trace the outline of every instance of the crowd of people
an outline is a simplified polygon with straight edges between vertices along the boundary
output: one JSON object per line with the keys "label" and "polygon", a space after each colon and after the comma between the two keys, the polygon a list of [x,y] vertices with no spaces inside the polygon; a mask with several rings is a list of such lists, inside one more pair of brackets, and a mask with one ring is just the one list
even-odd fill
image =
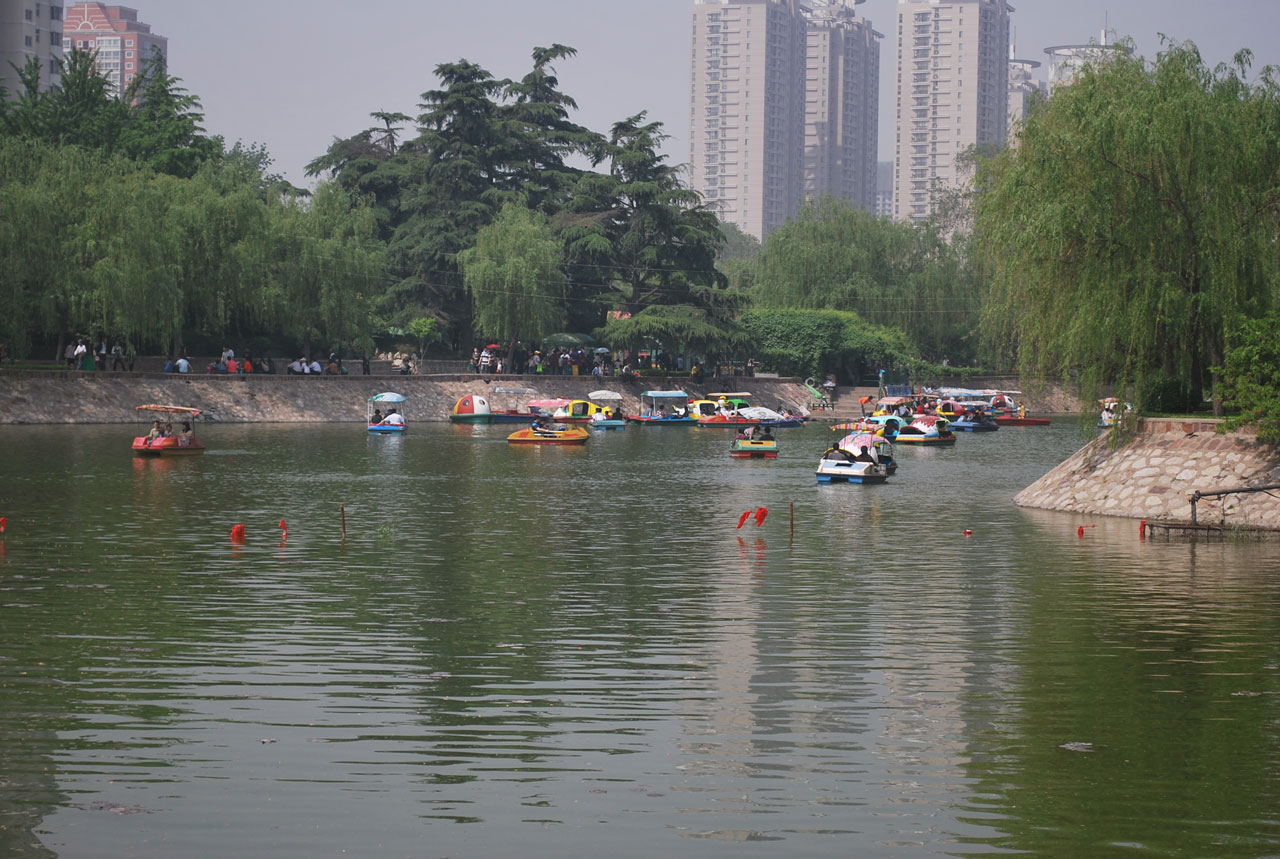
{"label": "crowd of people", "polygon": [[109,347],[106,337],[102,337],[95,348],[84,338],[78,338],[67,343],[62,356],[69,370],[95,371],[106,371],[109,363],[112,371],[130,371],[134,369],[135,354],[131,345],[127,347],[118,339],[113,341]]}

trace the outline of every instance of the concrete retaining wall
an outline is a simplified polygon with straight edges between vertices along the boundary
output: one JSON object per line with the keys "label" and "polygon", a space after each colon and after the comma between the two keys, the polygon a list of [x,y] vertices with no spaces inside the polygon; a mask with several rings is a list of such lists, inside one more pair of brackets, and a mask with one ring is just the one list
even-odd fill
{"label": "concrete retaining wall", "polygon": [[[1224,435],[1216,435],[1217,420],[1142,419],[1130,442],[1114,448],[1109,434],[1103,434],[1014,498],[1019,506],[1093,514],[1158,520],[1189,521],[1191,493],[1280,482],[1280,447],[1259,442],[1254,431],[1246,430]],[[1266,493],[1248,493],[1201,500],[1198,507],[1199,522],[1240,527],[1280,528],[1280,499]]]}
{"label": "concrete retaining wall", "polygon": [[[134,407],[147,402],[201,408],[205,419],[217,422],[301,422],[364,421],[368,396],[393,390],[410,398],[407,411],[411,421],[446,421],[455,401],[468,394],[485,394],[495,408],[503,407],[502,395],[490,396],[489,389],[499,385],[532,387],[545,397],[585,398],[591,390],[608,389],[623,393],[623,411],[635,411],[641,391],[652,389],[681,389],[696,393],[725,390],[750,391],[755,403],[773,408],[783,402],[804,405],[810,398],[799,380],[774,378],[707,379],[699,390],[691,387],[687,377],[627,379],[618,377],[437,375],[433,376],[234,376],[145,373],[0,371],[0,424],[129,423],[140,421]],[[510,407],[522,406],[525,398],[513,398]]]}

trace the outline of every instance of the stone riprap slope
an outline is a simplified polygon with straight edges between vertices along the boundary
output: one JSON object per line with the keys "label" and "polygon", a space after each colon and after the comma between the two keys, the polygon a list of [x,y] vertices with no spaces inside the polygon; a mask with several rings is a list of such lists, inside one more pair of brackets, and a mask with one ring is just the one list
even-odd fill
{"label": "stone riprap slope", "polygon": [[[1015,497],[1015,504],[1026,507],[1154,520],[1188,521],[1191,493],[1280,483],[1280,447],[1259,442],[1254,432],[1247,430],[1224,435],[1215,434],[1217,422],[1143,419],[1130,442],[1116,447],[1104,433]],[[1280,528],[1280,498],[1261,492],[1202,499],[1198,506],[1198,522],[1243,527]]]}

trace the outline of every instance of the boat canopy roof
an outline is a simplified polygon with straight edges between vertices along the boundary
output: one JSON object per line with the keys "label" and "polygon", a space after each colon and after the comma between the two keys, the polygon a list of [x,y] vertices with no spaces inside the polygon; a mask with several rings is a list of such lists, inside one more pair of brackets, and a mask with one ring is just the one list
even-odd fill
{"label": "boat canopy roof", "polygon": [[153,404],[144,404],[136,407],[137,411],[163,412],[188,415],[194,417],[202,413],[201,409],[171,405]]}
{"label": "boat canopy roof", "polygon": [[640,396],[645,397],[659,399],[688,399],[689,395],[684,391],[677,390],[673,391],[666,391],[659,390],[655,391],[644,391]]}
{"label": "boat canopy roof", "polygon": [[895,406],[914,402],[912,398],[908,397],[887,397],[881,398],[878,402],[879,405]]}
{"label": "boat canopy roof", "polygon": [[492,393],[528,395],[539,393],[534,389],[526,387],[502,386],[496,386],[490,389]]}
{"label": "boat canopy roof", "polygon": [[705,399],[712,400],[736,398],[748,398],[752,395],[748,392],[713,392],[706,395]]}
{"label": "boat canopy roof", "polygon": [[565,398],[553,398],[549,399],[543,399],[531,400],[527,405],[532,408],[549,409],[555,409],[567,405],[572,401]]}
{"label": "boat canopy roof", "polygon": [[370,397],[369,400],[370,403],[402,403],[406,401],[406,397],[398,393],[392,392],[383,392]]}
{"label": "boat canopy roof", "polygon": [[779,413],[771,409],[764,407],[748,407],[739,409],[738,414],[752,420],[782,420],[783,416]]}
{"label": "boat canopy roof", "polygon": [[624,398],[620,393],[610,390],[601,390],[590,392],[587,397],[592,400],[604,400],[619,401]]}
{"label": "boat canopy roof", "polygon": [[989,398],[999,395],[1021,395],[1022,391],[1003,389],[973,389],[954,387],[943,387],[936,389],[936,395],[958,398]]}

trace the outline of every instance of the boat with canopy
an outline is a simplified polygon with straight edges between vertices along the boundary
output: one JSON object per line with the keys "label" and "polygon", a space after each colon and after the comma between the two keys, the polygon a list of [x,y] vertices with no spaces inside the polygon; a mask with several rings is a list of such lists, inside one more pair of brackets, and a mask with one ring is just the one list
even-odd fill
{"label": "boat with canopy", "polygon": [[396,392],[383,392],[370,397],[367,404],[367,416],[368,432],[376,434],[401,434],[406,431],[405,410],[406,397]]}
{"label": "boat with canopy", "polygon": [[[131,446],[136,456],[145,457],[165,457],[199,455],[204,453],[205,447],[194,434],[191,427],[197,417],[203,412],[198,408],[157,404],[144,404],[136,407],[135,411],[153,419],[153,428],[148,435],[135,437]],[[181,421],[183,429],[177,433],[172,430],[173,420]]]}

